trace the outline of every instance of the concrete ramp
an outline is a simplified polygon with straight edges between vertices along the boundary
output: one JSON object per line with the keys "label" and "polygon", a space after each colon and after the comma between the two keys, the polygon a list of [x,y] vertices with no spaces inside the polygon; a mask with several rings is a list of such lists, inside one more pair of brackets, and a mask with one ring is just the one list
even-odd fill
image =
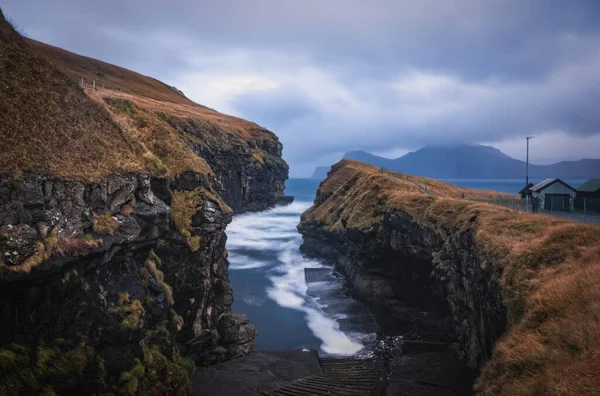
{"label": "concrete ramp", "polygon": [[322,374],[312,376],[295,381],[274,391],[273,395],[294,396],[366,396],[379,395],[383,390],[383,379],[377,375],[377,371],[372,360],[367,360],[347,358],[342,359],[330,358],[321,358],[320,361],[323,370]]}

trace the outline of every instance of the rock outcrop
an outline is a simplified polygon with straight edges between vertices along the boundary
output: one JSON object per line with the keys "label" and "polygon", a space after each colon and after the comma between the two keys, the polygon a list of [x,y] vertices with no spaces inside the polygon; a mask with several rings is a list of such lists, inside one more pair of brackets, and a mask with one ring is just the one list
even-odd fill
{"label": "rock outcrop", "polygon": [[[566,380],[562,373],[586,365],[597,367],[593,359],[598,350],[589,343],[596,332],[596,318],[598,297],[591,280],[600,274],[600,229],[543,216],[515,212],[501,207],[457,198],[485,199],[491,192],[463,189],[429,179],[393,173],[351,160],[344,160],[332,167],[327,179],[320,185],[314,206],[305,212],[298,228],[304,239],[302,249],[305,253],[330,259],[347,278],[359,296],[372,303],[375,308],[383,306],[391,326],[398,325],[400,334],[413,338],[458,342],[460,358],[469,366],[481,370],[475,389],[481,394],[560,394],[559,389],[568,389],[573,394],[594,394],[598,387],[584,385],[579,381],[593,381],[591,371],[579,371],[580,379]],[[571,347],[562,342],[568,338]]]}
{"label": "rock outcrop", "polygon": [[[8,84],[0,88],[0,99],[8,111],[0,123],[0,249],[0,373],[0,395],[49,393],[70,394],[185,394],[191,391],[191,373],[196,365],[218,362],[253,351],[257,332],[246,316],[232,314],[233,292],[229,283],[225,230],[234,212],[266,209],[281,200],[288,167],[281,157],[281,145],[273,133],[254,124],[194,104],[160,82],[96,60],[106,73],[118,70],[120,84],[130,83],[130,92],[142,87],[147,95],[127,95],[109,90],[86,93],[35,49],[42,43],[27,44],[0,15],[0,79]],[[69,62],[80,62],[80,56],[56,49],[63,56],[57,66],[68,74]],[[31,76],[44,74],[41,88],[26,83]],[[162,102],[151,97],[167,100],[175,95],[181,103]],[[195,125],[196,129],[180,129],[181,125]],[[25,78],[11,76],[17,69]],[[45,45],[46,56],[54,48]]]}

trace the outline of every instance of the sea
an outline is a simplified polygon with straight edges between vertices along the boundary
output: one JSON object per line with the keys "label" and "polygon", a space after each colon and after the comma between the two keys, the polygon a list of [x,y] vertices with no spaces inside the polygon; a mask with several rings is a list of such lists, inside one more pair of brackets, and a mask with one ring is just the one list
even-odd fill
{"label": "sea", "polygon": [[[227,246],[230,261],[229,276],[234,292],[233,313],[248,314],[250,321],[259,329],[256,344],[257,350],[276,350],[309,348],[317,350],[323,356],[369,356],[376,347],[376,323],[366,306],[352,297],[342,276],[335,272],[330,263],[305,257],[298,250],[303,240],[296,228],[300,221],[300,215],[312,205],[320,179],[289,179],[286,183],[285,195],[292,195],[296,198],[292,204],[260,212],[236,215],[227,229]],[[524,180],[510,179],[484,180],[462,179],[448,179],[443,181],[463,187],[496,191],[517,194],[525,184]],[[575,188],[586,180],[564,180]],[[532,179],[533,183],[540,181]]]}

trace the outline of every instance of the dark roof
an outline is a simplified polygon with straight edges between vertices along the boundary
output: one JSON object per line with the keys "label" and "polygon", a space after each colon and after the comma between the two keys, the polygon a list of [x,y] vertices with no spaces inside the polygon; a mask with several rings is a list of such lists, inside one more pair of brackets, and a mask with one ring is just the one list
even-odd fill
{"label": "dark roof", "polygon": [[595,192],[599,190],[600,190],[600,179],[591,179],[586,182],[578,187],[576,191],[585,192]]}
{"label": "dark roof", "polygon": [[523,188],[523,189],[518,192],[518,194],[522,194],[525,193],[531,189],[534,185],[533,183],[529,183],[528,185]]}
{"label": "dark roof", "polygon": [[530,190],[535,192],[539,192],[553,184],[557,182],[561,183],[562,184],[573,191],[577,191],[575,189],[566,183],[561,180],[557,178],[549,178],[542,181],[530,188]]}

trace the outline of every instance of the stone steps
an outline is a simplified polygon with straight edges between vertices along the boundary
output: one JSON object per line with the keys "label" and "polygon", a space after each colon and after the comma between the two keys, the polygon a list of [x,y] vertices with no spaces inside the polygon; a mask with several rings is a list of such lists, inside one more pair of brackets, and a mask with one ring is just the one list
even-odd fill
{"label": "stone steps", "polygon": [[321,358],[320,361],[324,373],[300,379],[277,389],[273,391],[273,395],[286,396],[366,396],[379,395],[381,390],[380,379],[374,364],[372,360],[345,358],[341,359],[333,358]]}

